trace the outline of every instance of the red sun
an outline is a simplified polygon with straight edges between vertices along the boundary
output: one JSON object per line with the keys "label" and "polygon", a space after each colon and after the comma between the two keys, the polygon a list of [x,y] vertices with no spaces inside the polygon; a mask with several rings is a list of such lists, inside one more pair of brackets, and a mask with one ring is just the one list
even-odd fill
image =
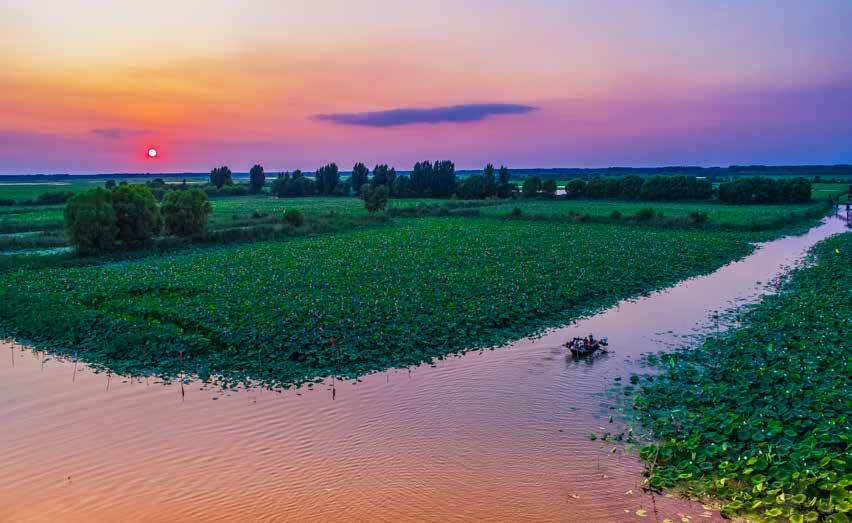
{"label": "red sun", "polygon": [[152,159],[157,158],[158,154],[159,154],[156,148],[152,147],[147,150],[147,156]]}

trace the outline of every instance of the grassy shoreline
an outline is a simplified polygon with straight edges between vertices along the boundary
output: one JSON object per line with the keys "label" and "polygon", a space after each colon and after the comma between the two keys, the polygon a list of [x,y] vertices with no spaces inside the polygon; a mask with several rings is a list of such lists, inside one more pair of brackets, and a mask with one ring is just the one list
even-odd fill
{"label": "grassy shoreline", "polygon": [[852,329],[852,232],[826,239],[813,248],[811,262],[792,272],[778,294],[768,296],[743,314],[739,328],[708,340],[696,349],[649,357],[649,363],[659,366],[662,373],[642,378],[635,404],[636,419],[659,441],[641,452],[648,464],[649,481],[652,488],[677,488],[694,497],[711,496],[726,503],[722,513],[770,520],[799,521],[848,521],[852,480],[847,463],[850,450],[849,399],[852,389],[849,353]]}

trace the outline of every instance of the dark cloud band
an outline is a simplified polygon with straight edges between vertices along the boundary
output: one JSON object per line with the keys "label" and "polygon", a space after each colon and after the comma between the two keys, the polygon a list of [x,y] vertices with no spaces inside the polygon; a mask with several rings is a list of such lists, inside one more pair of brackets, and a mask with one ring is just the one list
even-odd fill
{"label": "dark cloud band", "polygon": [[381,111],[356,113],[322,114],[313,115],[314,119],[338,124],[375,127],[388,127],[423,123],[434,124],[450,122],[454,123],[479,121],[494,115],[523,114],[535,111],[536,107],[514,104],[467,104],[451,106],[419,109],[411,108],[404,108]]}
{"label": "dark cloud band", "polygon": [[148,132],[146,129],[126,128],[99,128],[90,130],[95,135],[102,138],[117,139],[144,134]]}

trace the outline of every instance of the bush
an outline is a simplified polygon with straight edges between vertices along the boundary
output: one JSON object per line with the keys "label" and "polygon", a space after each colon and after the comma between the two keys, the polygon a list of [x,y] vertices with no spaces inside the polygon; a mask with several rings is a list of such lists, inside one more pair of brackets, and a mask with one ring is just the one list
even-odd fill
{"label": "bush", "polygon": [[133,245],[143,243],[149,240],[155,235],[159,233],[162,227],[162,217],[154,196],[149,188],[143,185],[126,185],[112,189],[112,204],[114,209],[118,231],[118,239],[126,244]]}
{"label": "bush", "polygon": [[298,227],[302,226],[304,222],[304,218],[302,214],[297,210],[292,209],[285,211],[283,217],[285,222],[290,225],[294,227]]}
{"label": "bush", "polygon": [[514,207],[510,213],[510,217],[517,218],[522,216],[522,210],[518,207]]}
{"label": "bush", "polygon": [[640,221],[648,221],[654,218],[655,212],[653,208],[645,208],[638,211],[634,217],[635,220]]}
{"label": "bush", "polygon": [[197,189],[172,191],[165,196],[162,209],[166,229],[169,233],[179,236],[189,236],[203,232],[206,227],[209,216],[212,212],[212,207],[205,193]]}
{"label": "bush", "polygon": [[584,196],[587,183],[582,179],[577,178],[570,181],[566,183],[565,188],[566,196],[571,199],[578,198]]}
{"label": "bush", "polygon": [[618,220],[622,218],[622,214],[620,211],[616,210],[610,214],[610,218]]}
{"label": "bush", "polygon": [[708,215],[704,212],[698,211],[693,211],[688,214],[687,217],[690,222],[694,224],[701,224],[706,223],[709,219]]}
{"label": "bush", "polygon": [[0,199],[0,206],[12,206],[16,203],[14,199]]}
{"label": "bush", "polygon": [[779,180],[763,177],[752,177],[748,178],[740,178],[733,181],[720,184],[718,188],[718,199],[724,203],[733,204],[790,203],[805,203],[811,200],[811,182],[802,177],[785,180]]}
{"label": "bush", "polygon": [[69,200],[64,212],[65,218],[65,226],[69,241],[79,254],[86,255],[99,254],[113,249],[119,234],[115,210],[112,204],[112,193],[102,188],[98,188],[75,195]]}
{"label": "bush", "polygon": [[38,196],[35,203],[39,205],[54,205],[63,204],[69,201],[74,196],[74,192],[52,192],[48,193],[43,193]]}
{"label": "bush", "polygon": [[386,208],[389,198],[389,193],[387,185],[379,185],[375,186],[369,185],[362,186],[361,195],[365,203],[366,210],[371,214],[373,214]]}

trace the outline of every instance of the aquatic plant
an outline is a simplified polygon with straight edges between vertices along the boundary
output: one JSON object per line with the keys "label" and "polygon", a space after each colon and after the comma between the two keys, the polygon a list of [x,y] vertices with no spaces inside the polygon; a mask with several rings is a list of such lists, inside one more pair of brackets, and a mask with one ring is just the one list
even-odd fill
{"label": "aquatic plant", "polygon": [[658,489],[680,487],[691,495],[716,497],[726,503],[722,514],[755,515],[772,520],[807,521],[846,521],[852,498],[852,479],[848,465],[850,446],[850,356],[852,325],[852,232],[823,241],[815,247],[813,263],[795,271],[778,295],[770,295],[743,315],[741,327],[725,335],[709,339],[701,347],[649,359],[648,363],[662,368],[663,372],[643,381],[635,405],[639,422],[650,429],[658,443],[643,449],[642,456],[647,461],[650,487]]}

